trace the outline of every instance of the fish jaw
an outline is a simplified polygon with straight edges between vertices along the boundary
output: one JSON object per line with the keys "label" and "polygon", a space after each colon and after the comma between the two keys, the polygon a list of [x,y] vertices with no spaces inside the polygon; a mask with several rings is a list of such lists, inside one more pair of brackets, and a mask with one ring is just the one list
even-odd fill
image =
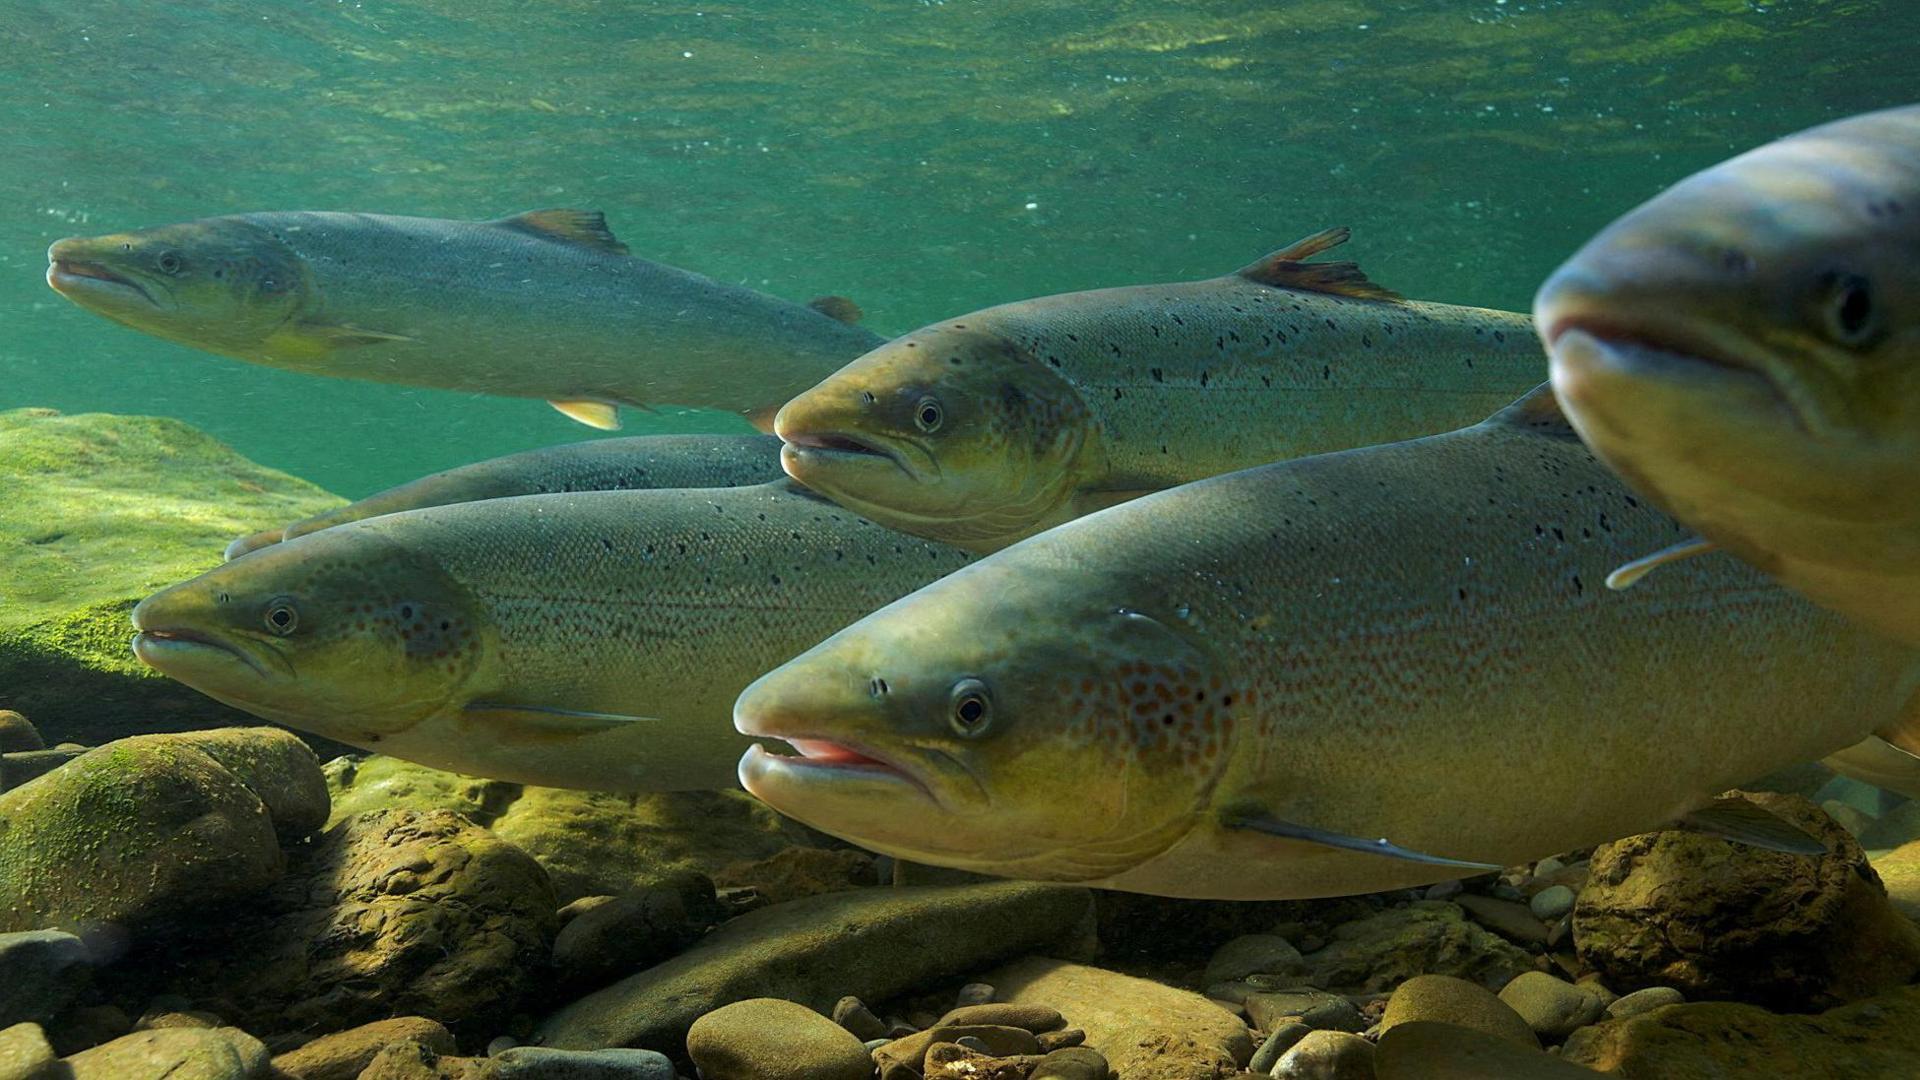
{"label": "fish jaw", "polygon": [[117,320],[123,316],[144,312],[161,313],[172,309],[169,295],[153,281],[116,262],[111,253],[112,247],[102,241],[67,237],[49,247],[46,279],[50,288],[75,304]]}
{"label": "fish jaw", "polygon": [[177,587],[149,597],[136,606],[130,617],[136,633],[131,645],[135,656],[150,668],[220,699],[265,700],[295,676],[286,660],[264,646],[223,631],[214,624],[201,597]]}

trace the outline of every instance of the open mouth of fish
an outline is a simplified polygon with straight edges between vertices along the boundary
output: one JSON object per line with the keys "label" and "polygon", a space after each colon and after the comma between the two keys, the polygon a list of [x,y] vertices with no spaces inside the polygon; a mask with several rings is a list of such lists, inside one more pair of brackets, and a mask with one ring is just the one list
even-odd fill
{"label": "open mouth of fish", "polygon": [[[793,434],[783,436],[785,444],[782,448],[783,464],[804,470],[813,465],[825,465],[831,467],[876,467],[884,464],[898,469],[909,476],[913,475],[903,455],[876,442],[845,433],[832,432],[817,434]],[[806,477],[797,473],[790,473],[797,479],[806,482]]]}
{"label": "open mouth of fish", "polygon": [[131,645],[136,657],[149,666],[166,673],[181,660],[203,660],[213,654],[239,662],[264,679],[268,674],[261,665],[243,651],[209,636],[188,630],[167,630],[138,628]]}
{"label": "open mouth of fish", "polygon": [[142,285],[97,263],[68,259],[55,259],[50,263],[47,275],[49,285],[61,292],[76,287],[95,287],[104,285],[137,293],[150,304],[154,303],[153,297]]}
{"label": "open mouth of fish", "polygon": [[1546,336],[1550,349],[1557,352],[1565,345],[1577,345],[1584,338],[1618,364],[1639,369],[1693,368],[1710,369],[1752,377],[1764,377],[1734,349],[1709,334],[1678,325],[1657,328],[1587,316],[1574,315],[1562,318],[1549,327]]}
{"label": "open mouth of fish", "polygon": [[781,753],[760,744],[748,749],[747,758],[756,764],[781,770],[798,779],[846,779],[891,781],[909,786],[928,798],[933,798],[932,791],[913,774],[864,747],[829,739],[785,735],[756,737],[787,743],[793,753]]}

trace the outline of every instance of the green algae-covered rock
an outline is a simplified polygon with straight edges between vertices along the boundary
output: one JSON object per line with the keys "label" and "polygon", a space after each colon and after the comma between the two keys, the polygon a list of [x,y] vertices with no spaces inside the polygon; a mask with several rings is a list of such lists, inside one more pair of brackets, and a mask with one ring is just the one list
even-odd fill
{"label": "green algae-covered rock", "polygon": [[1920,1076],[1920,987],[1906,986],[1816,1015],[1782,1015],[1748,1004],[1717,1002],[1673,1005],[1626,1019],[1605,1022],[1575,1031],[1562,1049],[1562,1059],[1630,1080],[1768,1077],[1868,1078]]}
{"label": "green algae-covered rock", "polygon": [[185,914],[265,888],[279,877],[285,864],[268,807],[243,780],[202,750],[166,736],[149,736],[94,749],[49,774],[0,795],[0,931],[83,926],[98,922],[141,924],[165,916]]}
{"label": "green algae-covered rock", "polygon": [[1043,957],[1030,957],[981,976],[1008,1003],[1052,1006],[1070,1026],[1085,1031],[1085,1045],[1102,1054],[1118,1076],[1143,1080],[1197,1080],[1234,1075],[1251,1057],[1256,1047],[1245,1024],[1235,1015],[1199,994],[1116,972]]}
{"label": "green algae-covered rock", "polygon": [[761,997],[783,998],[824,1014],[845,994],[876,1001],[955,979],[1013,957],[1081,943],[1091,923],[1091,894],[1083,888],[1015,882],[954,886],[900,887],[825,894],[761,909],[727,923],[685,953],[570,1004],[543,1021],[534,1037],[538,1044],[575,1049],[631,1045],[677,1055],[694,1020],[732,1002]]}
{"label": "green algae-covered rock", "polygon": [[48,409],[19,409],[0,416],[0,578],[0,708],[18,709],[34,719],[49,742],[101,743],[131,732],[235,723],[239,714],[145,668],[130,654],[128,611],[147,594],[216,566],[232,537],[328,509],[342,500],[304,481],[252,463],[218,441],[177,420],[100,414],[65,416]]}
{"label": "green algae-covered rock", "polygon": [[264,1045],[246,1033],[234,1028],[209,1029],[177,1027],[136,1032],[64,1059],[71,1080],[252,1080],[265,1077],[271,1061]]}
{"label": "green algae-covered rock", "polygon": [[737,884],[755,884],[755,864],[776,883],[789,884],[784,865],[765,862],[795,847],[830,846],[837,842],[778,814],[743,792],[678,792],[643,795],[592,792],[518,785],[457,775],[380,755],[333,760],[326,767],[335,820],[382,808],[446,809],[463,815],[533,855],[550,874],[560,903],[592,895],[616,895],[634,891],[689,871],[713,877],[729,870]]}
{"label": "green algae-covered rock", "polygon": [[396,1015],[414,1015],[438,1021],[468,1039],[497,1034],[525,994],[541,984],[557,926],[556,904],[546,875],[530,856],[453,812],[391,809],[364,814],[328,830],[310,846],[295,853],[284,879],[227,919],[176,945],[176,992],[230,1002],[225,1017],[263,1035],[339,1030]]}

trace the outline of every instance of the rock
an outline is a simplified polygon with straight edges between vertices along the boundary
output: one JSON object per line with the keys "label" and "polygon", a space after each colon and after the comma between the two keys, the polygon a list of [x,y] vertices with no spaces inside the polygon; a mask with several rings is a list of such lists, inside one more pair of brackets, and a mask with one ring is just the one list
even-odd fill
{"label": "rock", "polygon": [[1829,799],[1820,804],[1822,810],[1838,824],[1858,839],[1867,835],[1876,823],[1876,818],[1860,809],[1841,800]]}
{"label": "rock", "polygon": [[962,986],[956,995],[956,1008],[963,1008],[991,1004],[996,1000],[996,989],[987,983],[973,982]]}
{"label": "rock", "polygon": [[685,949],[698,936],[679,893],[670,887],[654,886],[597,904],[565,923],[554,940],[553,965],[575,984],[597,986],[659,962]]}
{"label": "rock", "polygon": [[135,1030],[154,1030],[168,1028],[189,1028],[212,1029],[226,1026],[218,1015],[202,1011],[150,1011],[135,1023]]}
{"label": "rock", "polygon": [[279,728],[251,726],[122,739],[122,745],[135,745],[150,739],[162,745],[189,746],[206,754],[236,776],[263,803],[282,843],[292,843],[306,838],[322,828],[329,818],[330,798],[325,778],[313,750],[293,733]]}
{"label": "rock", "polygon": [[1274,1066],[1287,1051],[1313,1030],[1304,1023],[1289,1021],[1273,1026],[1269,1034],[1252,1056],[1247,1067],[1249,1071],[1261,1075],[1270,1075]]}
{"label": "rock", "polygon": [[324,1036],[272,1059],[273,1066],[292,1080],[355,1080],[387,1046],[409,1040],[437,1054],[452,1055],[456,1049],[453,1037],[439,1022],[421,1017],[401,1017],[374,1022]]}
{"label": "rock", "polygon": [[671,1060],[664,1055],[650,1050],[615,1048],[587,1051],[573,1051],[534,1047],[514,1047],[492,1057],[501,1080],[675,1080],[676,1075]]}
{"label": "rock", "polygon": [[1104,1057],[1096,1051],[1083,1047],[1074,1047],[1055,1050],[1046,1054],[1029,1075],[1029,1080],[1108,1080],[1111,1068]]}
{"label": "rock", "polygon": [[198,912],[262,890],[279,878],[285,863],[267,807],[241,779],[202,750],[158,736],[147,735],[96,748],[38,780],[0,795],[0,932],[55,926],[78,927],[101,923],[143,926],[170,916]]}
{"label": "rock", "polygon": [[44,750],[45,744],[37,729],[21,714],[12,710],[0,709],[0,753],[30,752]]}
{"label": "rock", "polygon": [[108,1042],[132,1031],[132,1021],[122,1009],[112,1005],[98,1005],[72,1008],[60,1016],[55,1023],[47,1026],[47,1035],[57,1054],[65,1056]]}
{"label": "rock", "polygon": [[1887,811],[1859,838],[1864,848],[1871,849],[1886,849],[1899,847],[1920,838],[1920,800],[1910,800]]}
{"label": "rock", "polygon": [[1085,889],[1014,882],[893,888],[833,893],[760,909],[726,923],[685,953],[562,1008],[538,1025],[538,1043],[577,1050],[620,1045],[656,1048],[677,1046],[695,1019],[726,1004],[752,997],[777,996],[825,1013],[846,993],[876,1001],[973,972],[1003,959],[1042,950],[1085,935],[1092,900]]}
{"label": "rock", "polygon": [[441,1054],[410,1039],[388,1045],[379,1051],[357,1080],[500,1080],[501,1074],[498,1065],[490,1059],[457,1057]]}
{"label": "rock", "polygon": [[869,1080],[875,1063],[860,1040],[820,1013],[793,1002],[768,997],[735,1002],[705,1015],[691,1025],[686,1038],[687,1053],[706,1080]]}
{"label": "rock", "polygon": [[1241,936],[1229,941],[1214,953],[1205,970],[1204,981],[1210,984],[1244,979],[1255,973],[1281,973],[1294,970],[1302,954],[1287,940],[1279,936],[1257,934]]}
{"label": "rock", "polygon": [[872,1013],[858,997],[846,996],[836,1003],[831,1013],[831,1018],[864,1043],[884,1038],[887,1032],[887,1025]]}
{"label": "rock", "polygon": [[857,850],[804,847],[790,847],[777,852],[767,858],[734,864],[716,871],[712,878],[719,887],[753,887],[770,903],[780,903],[809,896],[877,885],[878,880],[872,855]]}
{"label": "rock", "polygon": [[97,414],[62,416],[50,409],[0,411],[0,491],[0,579],[8,587],[0,612],[0,706],[28,714],[50,741],[101,744],[130,733],[256,722],[144,666],[129,653],[127,614],[138,599],[220,564],[225,544],[236,535],[299,519],[336,505],[340,500],[303,481],[251,463],[223,444],[177,420]]}
{"label": "rock", "polygon": [[1439,882],[1427,887],[1421,894],[1423,899],[1439,901],[1452,899],[1460,895],[1464,889],[1462,882],[1456,878],[1445,881]]}
{"label": "rock", "polygon": [[1553,885],[1534,894],[1527,905],[1534,916],[1546,923],[1551,924],[1571,912],[1574,906],[1576,894],[1573,889],[1565,885]]}
{"label": "rock", "polygon": [[1574,1033],[1562,1049],[1561,1059],[1625,1077],[1905,1077],[1920,1076],[1920,987],[1906,986],[1816,1015],[1782,1015],[1748,1004],[1716,1002],[1683,1004],[1586,1027]]}
{"label": "rock", "polygon": [[329,829],[291,869],[287,878],[219,932],[181,946],[182,986],[231,997],[243,1011],[235,1019],[256,1032],[336,1031],[395,1014],[428,1015],[457,1031],[503,1028],[523,994],[534,987],[551,952],[556,906],[546,875],[529,856],[454,813],[391,810],[370,813]]}
{"label": "rock", "polygon": [[1538,1040],[1529,1024],[1508,1004],[1481,984],[1446,975],[1424,975],[1405,981],[1390,997],[1379,1023],[1383,1033],[1408,1023],[1434,1021],[1475,1030],[1532,1049],[1538,1049]]}
{"label": "rock", "polygon": [[1600,1073],[1567,1063],[1537,1049],[1471,1029],[1434,1021],[1417,1021],[1400,1025],[1380,1036],[1374,1062],[1377,1080],[1598,1080]]}
{"label": "rock", "polygon": [[1249,1060],[1255,1047],[1242,1020],[1197,994],[1142,979],[1062,961],[1033,956],[989,973],[983,979],[996,987],[1006,1002],[1050,1005],[1059,1011],[1067,1023],[1086,1032],[1086,1046],[1102,1054],[1117,1075],[1130,1080],[1207,1080],[1231,1074]]}
{"label": "rock", "polygon": [[268,1052],[260,1041],[235,1028],[167,1028],[130,1034],[64,1059],[72,1080],[251,1080],[264,1076],[270,1067]]}
{"label": "rock", "polygon": [[0,753],[0,793],[22,785],[75,759],[85,752],[85,747],[66,747],[46,750]]}
{"label": "rock", "polygon": [[1829,846],[1830,854],[1813,858],[1760,849],[1693,832],[1666,831],[1627,838],[1598,848],[1574,913],[1574,934],[1581,960],[1620,989],[1671,984],[1691,998],[1735,997],[1784,1009],[1822,1008],[1907,981],[1920,971],[1920,929],[1894,909],[1856,840],[1810,803],[1796,796],[1756,793],[1751,800],[1800,826]]}
{"label": "rock", "polygon": [[960,1005],[941,1017],[939,1023],[943,1025],[958,1026],[980,1025],[1014,1027],[1039,1035],[1058,1031],[1066,1027],[1067,1022],[1058,1010],[1048,1005],[1035,1003],[991,1002],[983,1004]]}
{"label": "rock", "polygon": [[483,826],[489,825],[522,793],[520,785],[442,771],[384,755],[350,755],[333,758],[322,767],[332,807],[328,827],[373,811],[386,809],[447,810],[458,813]]}
{"label": "rock", "polygon": [[1311,1031],[1284,1054],[1274,1066],[1270,1075],[1287,1080],[1375,1080],[1373,1044],[1354,1034],[1336,1031]]}
{"label": "rock", "polygon": [[1249,1018],[1256,1029],[1273,1031],[1282,1018],[1294,1017],[1314,1030],[1364,1031],[1369,1025],[1356,1006],[1346,998],[1312,988],[1296,988],[1280,991],[1258,992],[1247,996],[1243,1003]]}
{"label": "rock", "polygon": [[1036,1041],[1042,1054],[1048,1054],[1057,1050],[1083,1046],[1086,1038],[1086,1033],[1080,1028],[1064,1028],[1059,1030],[1040,1033],[1036,1035]]}
{"label": "rock", "polygon": [[1417,975],[1434,973],[1457,976],[1488,986],[1503,986],[1517,974],[1534,968],[1531,955],[1465,919],[1462,909],[1452,903],[1421,900],[1367,918],[1339,925],[1326,948],[1302,957],[1299,982],[1341,993],[1386,991]]}
{"label": "rock", "polygon": [[[1892,906],[1911,920],[1920,920],[1920,841],[1914,841],[1902,845],[1872,861],[1871,865],[1882,881]],[[1919,800],[1909,805],[1920,806]]]}
{"label": "rock", "polygon": [[1456,898],[1455,902],[1473,919],[1507,939],[1521,945],[1543,945],[1548,937],[1548,928],[1529,908],[1526,904],[1474,894],[1465,894]]}
{"label": "rock", "polygon": [[985,1025],[952,1025],[941,1023],[921,1031],[892,1040],[872,1053],[872,1061],[883,1076],[900,1074],[902,1068],[923,1073],[923,1062],[936,1044],[949,1043],[967,1046],[985,1056],[1031,1056],[1040,1053],[1038,1040],[1032,1033],[1017,1027]]}
{"label": "rock", "polygon": [[56,1080],[55,1065],[56,1057],[40,1027],[34,1023],[18,1023],[0,1030],[0,1080]]}
{"label": "rock", "polygon": [[57,930],[0,933],[0,1028],[28,1022],[44,1023],[64,1009],[90,981],[92,970],[87,948],[79,937]]}
{"label": "rock", "polygon": [[1575,985],[1597,998],[1606,1006],[1611,1006],[1620,996],[1604,985],[1597,973],[1587,972],[1575,980]]}
{"label": "rock", "polygon": [[1499,999],[1525,1020],[1533,1032],[1545,1041],[1558,1042],[1578,1028],[1599,1021],[1607,1004],[1595,995],[1544,972],[1535,971],[1521,974],[1499,993]]}
{"label": "rock", "polygon": [[1667,1005],[1684,1003],[1684,996],[1679,990],[1669,987],[1650,987],[1619,997],[1606,1006],[1605,1015],[1608,1019],[1628,1019]]}
{"label": "rock", "polygon": [[446,809],[459,812],[534,856],[549,873],[561,903],[585,896],[627,894],[689,872],[710,877],[724,868],[756,863],[794,848],[832,845],[833,840],[778,815],[743,792],[680,792],[639,796],[529,787],[464,777],[377,755],[328,763],[327,771],[337,822],[358,813],[387,808]]}

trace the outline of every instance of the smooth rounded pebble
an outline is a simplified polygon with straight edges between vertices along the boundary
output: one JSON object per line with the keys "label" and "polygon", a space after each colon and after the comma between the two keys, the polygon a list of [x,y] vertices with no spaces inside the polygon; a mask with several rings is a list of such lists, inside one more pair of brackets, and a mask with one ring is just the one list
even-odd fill
{"label": "smooth rounded pebble", "polygon": [[1248,995],[1242,1002],[1254,1027],[1264,1030],[1273,1030],[1284,1017],[1296,1017],[1310,1028],[1358,1032],[1364,1031],[1368,1025],[1358,1008],[1346,998],[1310,986]]}
{"label": "smooth rounded pebble", "polygon": [[956,998],[956,1007],[974,1006],[992,1003],[995,999],[996,991],[994,987],[985,983],[976,982],[963,985],[958,992]]}
{"label": "smooth rounded pebble", "polygon": [[1664,1006],[1684,1003],[1685,998],[1681,991],[1672,987],[1654,986],[1633,992],[1620,997],[1607,1006],[1605,1015],[1611,1019],[1622,1019],[1642,1014]]}
{"label": "smooth rounded pebble", "polygon": [[768,997],[732,1003],[697,1019],[687,1034],[687,1053],[706,1080],[870,1080],[875,1061],[859,1039],[827,1017],[794,1002]]}
{"label": "smooth rounded pebble", "polygon": [[0,1030],[0,1079],[52,1077],[51,1070],[56,1058],[41,1028],[35,1023],[20,1023]]}
{"label": "smooth rounded pebble", "polygon": [[1207,984],[1239,980],[1256,973],[1283,973],[1294,969],[1302,954],[1285,938],[1264,934],[1253,934],[1232,939],[1216,951],[1206,967],[1203,982]]}
{"label": "smooth rounded pebble", "polygon": [[66,1058],[72,1080],[145,1080],[150,1077],[168,1080],[250,1080],[269,1069],[269,1056],[263,1043],[237,1029],[169,1028],[133,1033]]}
{"label": "smooth rounded pebble", "polygon": [[993,1003],[955,1008],[939,1020],[940,1026],[996,1026],[1020,1028],[1036,1035],[1059,1030],[1066,1026],[1066,1020],[1058,1010],[1048,1006],[1030,1003]]}
{"label": "smooth rounded pebble", "polygon": [[832,1019],[864,1042],[883,1038],[887,1030],[886,1024],[873,1014],[859,998],[854,996],[845,996],[838,1001],[833,1010]]}
{"label": "smooth rounded pebble", "polygon": [[492,1058],[501,1080],[676,1080],[672,1062],[666,1056],[650,1050],[621,1048],[580,1051],[523,1046],[505,1050]]}
{"label": "smooth rounded pebble", "polygon": [[1524,973],[1512,980],[1499,994],[1499,998],[1523,1018],[1535,1034],[1548,1041],[1559,1041],[1578,1028],[1598,1021],[1606,1010],[1605,1002],[1596,995],[1546,973],[1537,971]]}
{"label": "smooth rounded pebble", "polygon": [[1451,976],[1422,974],[1404,982],[1392,993],[1380,1022],[1383,1033],[1400,1024],[1417,1021],[1439,1021],[1507,1039],[1524,1046],[1538,1049],[1539,1042],[1530,1026],[1512,1007],[1481,985]]}
{"label": "smooth rounded pebble", "polygon": [[456,1050],[454,1037],[438,1021],[416,1016],[387,1019],[323,1036],[273,1059],[273,1067],[294,1080],[355,1080],[387,1045],[412,1039],[440,1054],[453,1054]]}
{"label": "smooth rounded pebble", "polygon": [[75,935],[55,930],[31,930],[0,934],[0,1012],[0,1027],[26,1022],[44,1022],[54,1017],[91,978],[90,954],[83,941]]}
{"label": "smooth rounded pebble", "polygon": [[1285,1053],[1274,1066],[1270,1075],[1285,1080],[1375,1080],[1374,1059],[1374,1045],[1357,1034],[1334,1031],[1311,1031]]}
{"label": "smooth rounded pebble", "polygon": [[1303,1038],[1313,1030],[1304,1023],[1296,1022],[1286,1022],[1274,1028],[1248,1062],[1248,1069],[1256,1073],[1269,1074],[1282,1056]]}
{"label": "smooth rounded pebble", "polygon": [[1042,1058],[1029,1076],[1029,1080],[1107,1080],[1109,1073],[1109,1064],[1100,1053],[1084,1047],[1073,1047],[1052,1051]]}
{"label": "smooth rounded pebble", "polygon": [[1535,894],[1529,902],[1529,907],[1533,914],[1544,922],[1552,923],[1568,914],[1574,907],[1576,895],[1572,889],[1565,885],[1553,885]]}
{"label": "smooth rounded pebble", "polygon": [[553,941],[553,964],[570,978],[581,983],[609,982],[654,965],[683,950],[695,937],[681,894],[670,888],[654,886],[577,908],[566,921]]}

